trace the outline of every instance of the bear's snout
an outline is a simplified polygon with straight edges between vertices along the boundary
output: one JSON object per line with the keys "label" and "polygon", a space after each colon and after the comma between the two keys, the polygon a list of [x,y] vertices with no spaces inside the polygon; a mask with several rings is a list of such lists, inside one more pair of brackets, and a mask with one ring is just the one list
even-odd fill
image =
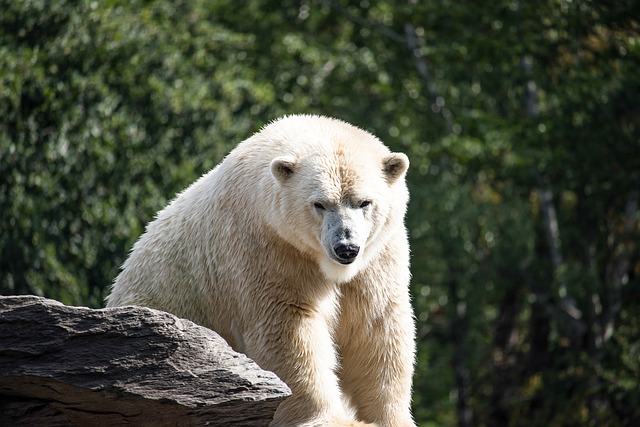
{"label": "bear's snout", "polygon": [[346,244],[339,244],[333,248],[338,260],[341,264],[351,264],[356,258],[359,252],[360,247],[356,245]]}

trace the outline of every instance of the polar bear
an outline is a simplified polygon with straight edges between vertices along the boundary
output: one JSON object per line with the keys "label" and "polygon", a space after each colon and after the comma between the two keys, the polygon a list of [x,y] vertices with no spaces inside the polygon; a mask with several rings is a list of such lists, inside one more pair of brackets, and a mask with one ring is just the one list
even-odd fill
{"label": "polar bear", "polygon": [[308,115],[294,115],[274,121],[237,146],[222,162],[176,197],[148,226],[121,269],[108,298],[108,306],[141,305],[167,311],[217,331],[237,351],[245,353],[265,369],[273,371],[290,386],[293,394],[278,407],[271,425],[348,425],[413,426],[410,405],[415,346],[414,323],[409,294],[409,249],[404,220],[409,195],[404,179],[409,163],[407,155],[391,152],[374,135],[337,119]]}

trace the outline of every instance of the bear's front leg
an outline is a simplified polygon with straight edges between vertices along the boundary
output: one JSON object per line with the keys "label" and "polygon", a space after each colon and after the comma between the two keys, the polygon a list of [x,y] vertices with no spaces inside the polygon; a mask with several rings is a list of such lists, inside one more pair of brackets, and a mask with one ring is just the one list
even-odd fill
{"label": "bear's front leg", "polygon": [[[252,328],[244,333],[245,352],[264,369],[274,371],[291,389],[293,394],[279,406],[270,426],[365,426],[370,424],[359,423],[355,421],[344,404],[336,373],[337,360],[335,348],[331,333],[331,319],[316,306],[284,303],[267,304],[262,307],[270,306],[269,313],[258,313]],[[257,319],[266,315],[267,321],[261,321]]]}
{"label": "bear's front leg", "polygon": [[371,292],[375,287],[368,281],[355,281],[344,286],[341,307],[341,315],[337,333],[337,340],[341,356],[341,367],[339,374],[342,389],[355,408],[358,419],[375,424],[380,427],[407,427],[415,425],[411,413],[411,391],[415,352],[415,343],[414,320],[408,290],[408,273],[405,281],[398,281],[398,277],[389,278],[388,287]]}

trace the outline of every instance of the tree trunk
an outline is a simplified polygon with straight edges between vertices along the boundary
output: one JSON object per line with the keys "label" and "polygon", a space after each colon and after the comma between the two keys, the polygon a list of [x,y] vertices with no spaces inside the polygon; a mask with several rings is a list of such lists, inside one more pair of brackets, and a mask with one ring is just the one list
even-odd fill
{"label": "tree trunk", "polygon": [[457,397],[456,408],[459,427],[471,427],[473,424],[473,414],[469,402],[471,393],[470,386],[470,376],[467,364],[467,347],[466,343],[468,334],[468,322],[466,310],[466,303],[459,298],[458,291],[457,281],[453,280],[450,284],[449,289],[449,296],[452,314],[452,321],[451,328],[453,347],[453,351],[452,362],[454,371]]}

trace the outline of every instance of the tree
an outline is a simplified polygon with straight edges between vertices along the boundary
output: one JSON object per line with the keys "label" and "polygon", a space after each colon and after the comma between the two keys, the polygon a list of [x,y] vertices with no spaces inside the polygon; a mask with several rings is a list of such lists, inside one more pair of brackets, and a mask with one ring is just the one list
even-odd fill
{"label": "tree", "polygon": [[393,149],[407,152],[412,162],[409,178],[412,197],[408,221],[412,243],[413,284],[419,344],[414,400],[416,419],[423,425],[631,425],[640,419],[637,407],[640,373],[638,308],[640,142],[638,101],[640,97],[638,9],[634,2],[502,1],[487,3],[323,0],[230,2],[176,1],[45,2],[30,0],[0,5],[0,293],[40,293],[69,303],[99,307],[120,264],[145,225],[167,200],[219,161],[230,148],[272,118],[288,113],[319,113],[339,117],[374,132]]}

